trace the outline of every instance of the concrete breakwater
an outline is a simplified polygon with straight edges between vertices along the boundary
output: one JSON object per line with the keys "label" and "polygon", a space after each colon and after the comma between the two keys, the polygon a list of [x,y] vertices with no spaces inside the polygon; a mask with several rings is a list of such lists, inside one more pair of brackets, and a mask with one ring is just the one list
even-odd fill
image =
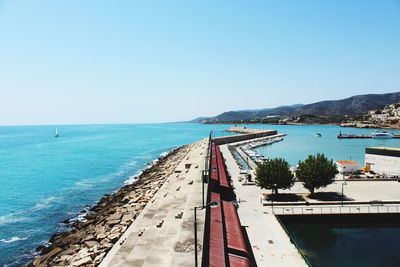
{"label": "concrete breakwater", "polygon": [[172,151],[165,157],[161,159],[153,166],[145,171],[140,175],[135,183],[124,186],[116,192],[111,195],[106,195],[92,208],[83,221],[78,221],[72,224],[70,231],[53,235],[49,240],[50,246],[38,246],[37,250],[40,254],[27,266],[97,266],[102,261],[106,254],[119,239],[122,235],[160,188],[171,173],[173,173],[178,164],[182,161],[190,149],[192,145],[187,145]]}
{"label": "concrete breakwater", "polygon": [[230,129],[226,132],[234,132],[239,133],[238,135],[213,138],[214,142],[218,145],[231,143],[249,140],[264,137],[275,135],[277,134],[277,130],[267,130],[251,129],[239,127],[234,127]]}

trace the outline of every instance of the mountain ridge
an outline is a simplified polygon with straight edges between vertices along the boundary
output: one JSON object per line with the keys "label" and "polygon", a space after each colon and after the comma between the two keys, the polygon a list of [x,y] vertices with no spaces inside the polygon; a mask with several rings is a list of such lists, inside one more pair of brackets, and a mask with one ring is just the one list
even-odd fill
{"label": "mountain ridge", "polygon": [[303,115],[308,116],[350,116],[359,115],[371,110],[382,108],[386,105],[400,102],[400,92],[393,92],[395,93],[377,94],[369,94],[357,95],[342,99],[336,100],[325,100],[308,104],[299,104],[252,110],[247,110],[227,111],[213,117],[200,117],[201,120],[193,120],[192,122],[212,123],[235,122],[256,120],[260,120],[267,117],[276,116],[280,117],[291,116],[299,116]]}

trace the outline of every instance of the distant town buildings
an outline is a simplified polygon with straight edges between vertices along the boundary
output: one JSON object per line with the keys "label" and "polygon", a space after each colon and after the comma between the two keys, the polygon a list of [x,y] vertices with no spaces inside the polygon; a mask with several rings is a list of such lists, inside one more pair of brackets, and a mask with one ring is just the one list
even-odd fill
{"label": "distant town buildings", "polygon": [[400,118],[400,103],[396,104],[391,104],[386,106],[382,109],[381,109],[370,111],[364,116],[364,121],[366,121],[375,124],[386,126],[399,124]]}

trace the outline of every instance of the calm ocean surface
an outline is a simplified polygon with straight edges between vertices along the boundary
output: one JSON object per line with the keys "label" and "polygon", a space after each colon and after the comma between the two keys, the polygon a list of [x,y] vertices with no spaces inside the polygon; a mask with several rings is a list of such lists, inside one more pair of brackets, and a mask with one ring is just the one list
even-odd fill
{"label": "calm ocean surface", "polygon": [[[364,165],[365,147],[377,146],[400,147],[400,139],[338,139],[339,130],[347,134],[371,134],[376,130],[370,129],[342,128],[337,126],[327,125],[293,126],[276,126],[265,127],[276,129],[279,133],[283,133],[287,134],[283,141],[269,146],[260,147],[256,150],[265,156],[270,158],[279,157],[285,158],[291,166],[297,165],[299,160],[304,160],[310,154],[314,154],[320,152],[324,153],[327,157],[336,160],[343,160],[350,159],[358,161],[360,165]],[[399,130],[387,130],[388,132],[400,134]],[[323,137],[317,137],[315,133],[321,133]]]}
{"label": "calm ocean surface", "polygon": [[[32,258],[34,247],[45,243],[54,232],[62,230],[62,221],[77,216],[85,207],[93,205],[106,193],[110,193],[122,186],[124,182],[144,168],[146,163],[152,161],[162,153],[184,144],[208,137],[210,130],[215,130],[217,136],[221,135],[221,131],[231,126],[224,125],[209,125],[182,123],[161,124],[105,125],[57,126],[61,136],[60,138],[54,138],[55,126],[42,126],[0,127],[0,266],[19,266]],[[370,146],[400,146],[400,140],[338,140],[336,136],[340,130],[345,133],[370,133],[374,130],[342,128],[335,126],[297,126],[249,125],[252,127],[274,129],[287,134],[284,141],[264,148],[259,148],[259,152],[269,157],[285,157],[292,166],[311,153],[323,152],[332,159],[347,159],[351,157],[363,164],[364,148]],[[315,137],[317,132],[322,134],[321,138]]]}

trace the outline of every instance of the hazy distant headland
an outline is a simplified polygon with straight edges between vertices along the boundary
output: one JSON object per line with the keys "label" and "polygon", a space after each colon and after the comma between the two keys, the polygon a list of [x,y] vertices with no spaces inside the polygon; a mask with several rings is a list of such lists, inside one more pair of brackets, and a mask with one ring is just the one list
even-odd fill
{"label": "hazy distant headland", "polygon": [[[234,124],[245,123],[258,123],[281,124],[340,124],[349,123],[354,126],[364,127],[362,123],[369,114],[376,110],[384,110],[388,105],[393,104],[400,103],[400,91],[395,93],[379,94],[372,94],[358,95],[339,100],[334,100],[322,101],[305,105],[301,104],[254,110],[250,110],[228,111],[213,117],[200,117],[193,120],[191,122],[205,123],[209,124],[226,123]],[[380,123],[379,120],[367,122],[368,127],[386,127],[397,128],[398,124],[395,119],[393,126],[389,123]]]}

